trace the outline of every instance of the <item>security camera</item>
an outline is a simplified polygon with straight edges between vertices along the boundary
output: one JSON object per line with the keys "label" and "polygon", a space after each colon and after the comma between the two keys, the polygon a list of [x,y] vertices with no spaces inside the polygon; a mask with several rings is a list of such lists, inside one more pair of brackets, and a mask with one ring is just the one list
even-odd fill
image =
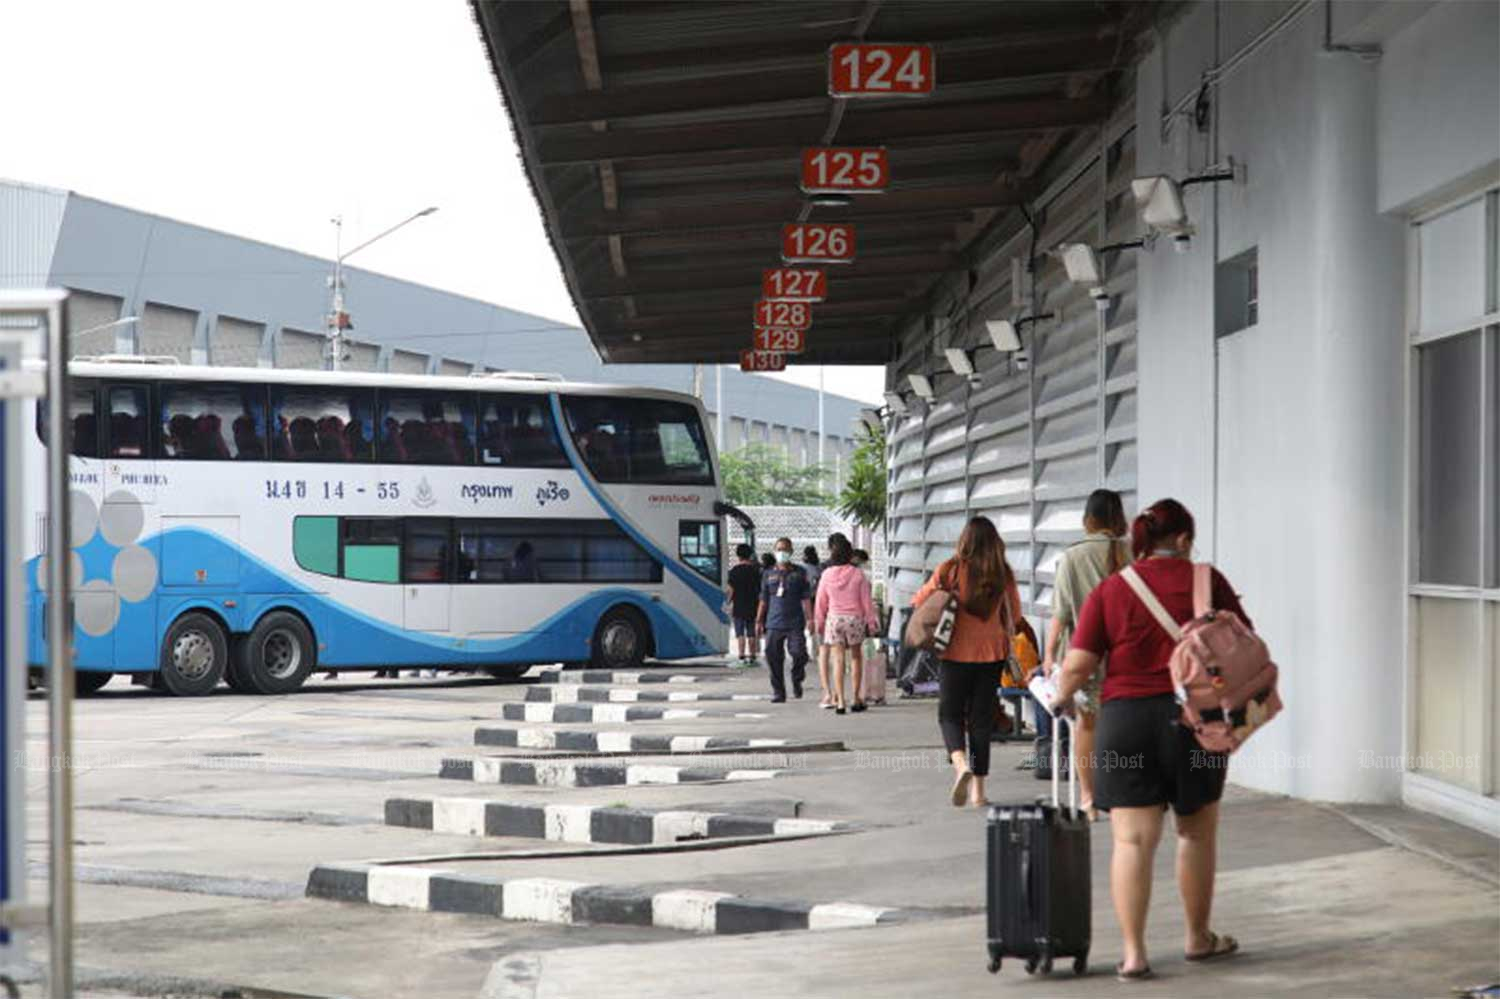
{"label": "security camera", "polygon": [[1191,241],[1191,234],[1183,233],[1174,236],[1172,240],[1174,252],[1179,255],[1185,255],[1190,251]]}
{"label": "security camera", "polygon": [[1017,371],[1026,372],[1030,366],[1030,360],[1029,351],[1024,350],[1015,351],[1012,355],[1015,365]]}

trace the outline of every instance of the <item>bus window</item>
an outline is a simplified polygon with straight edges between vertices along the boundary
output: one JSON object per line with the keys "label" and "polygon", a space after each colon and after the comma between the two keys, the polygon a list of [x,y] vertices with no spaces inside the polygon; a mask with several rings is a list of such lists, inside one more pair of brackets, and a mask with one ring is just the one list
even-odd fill
{"label": "bus window", "polygon": [[159,457],[173,459],[206,460],[266,460],[266,400],[264,387],[188,382],[165,382],[160,386]]}
{"label": "bus window", "polygon": [[113,458],[140,458],[146,456],[147,428],[147,390],[145,386],[128,386],[116,385],[108,389],[109,418],[107,426],[107,456]]}
{"label": "bus window", "polygon": [[351,580],[369,582],[400,583],[401,559],[401,526],[398,520],[385,518],[375,519],[345,518],[342,527],[342,577]]}
{"label": "bus window", "polygon": [[465,465],[473,463],[474,409],[472,398],[468,393],[416,392],[382,392],[380,398],[380,430],[378,438],[378,460],[382,462],[439,465]]}
{"label": "bus window", "polygon": [[307,461],[336,463],[367,462],[371,461],[374,399],[372,390],[317,386],[276,385],[271,387],[271,438],[273,459],[285,461]]}
{"label": "bus window", "polygon": [[719,525],[717,521],[684,521],[679,522],[679,554],[682,560],[704,577],[717,585],[722,585]]}
{"label": "bus window", "polygon": [[696,408],[688,404],[664,400],[602,396],[589,397],[575,396],[564,399],[565,410],[575,443],[594,476],[602,482],[677,485],[713,485],[713,476],[706,439]]}
{"label": "bus window", "polygon": [[661,582],[663,568],[614,523],[607,520],[553,519],[518,519],[457,520],[459,581],[489,583]]}
{"label": "bus window", "polygon": [[512,467],[567,468],[567,459],[558,440],[547,397],[540,395],[504,395],[482,394],[480,398],[479,456],[480,464]]}
{"label": "bus window", "polygon": [[[96,414],[98,398],[98,389],[94,383],[75,380],[70,387],[69,402],[69,420],[72,432],[71,452],[74,456],[96,458],[100,455],[99,436],[99,422]],[[47,400],[43,398],[37,401],[35,427],[38,438],[45,447],[48,441],[47,414]]]}
{"label": "bus window", "polygon": [[405,582],[425,582],[440,583],[449,581],[449,563],[450,559],[449,536],[450,520],[436,518],[412,518],[405,521],[405,536],[402,554],[403,569],[402,574]]}

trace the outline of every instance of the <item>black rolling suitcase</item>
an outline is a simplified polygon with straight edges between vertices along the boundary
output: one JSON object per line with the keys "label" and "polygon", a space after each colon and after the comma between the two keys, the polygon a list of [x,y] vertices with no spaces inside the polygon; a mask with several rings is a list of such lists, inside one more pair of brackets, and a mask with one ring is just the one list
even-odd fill
{"label": "black rolling suitcase", "polygon": [[1052,741],[1052,801],[1030,804],[990,806],[987,827],[987,941],[990,972],[998,972],[1004,957],[1024,958],[1027,973],[1050,973],[1054,960],[1072,958],[1075,974],[1085,973],[1091,939],[1090,829],[1087,818],[1077,807],[1076,777],[1069,772],[1069,803],[1064,807],[1059,799],[1058,737]]}

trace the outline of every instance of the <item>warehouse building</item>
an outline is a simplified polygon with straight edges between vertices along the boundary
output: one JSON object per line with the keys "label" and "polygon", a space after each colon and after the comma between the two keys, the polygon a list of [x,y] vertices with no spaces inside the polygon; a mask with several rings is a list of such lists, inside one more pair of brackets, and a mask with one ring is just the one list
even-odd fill
{"label": "warehouse building", "polygon": [[[742,4],[731,18],[696,17],[680,8],[602,7],[569,23],[558,4],[471,4],[482,41],[518,130],[537,197],[592,339],[622,358],[720,361],[742,345],[737,300],[778,254],[782,223],[798,219],[855,225],[858,253],[830,270],[828,299],[814,308],[810,354],[886,364],[891,433],[890,594],[901,603],[951,550],[966,518],[984,513],[1001,527],[1033,617],[1046,618],[1059,553],[1080,536],[1083,500],[1098,485],[1124,492],[1128,509],[1174,495],[1197,514],[1197,553],[1225,570],[1280,664],[1286,712],[1235,758],[1230,779],[1259,789],[1333,801],[1407,802],[1500,835],[1500,79],[1500,6],[1487,2],[1129,1],[1112,4],[880,4],[855,21],[839,3],[803,4],[793,33],[778,4]],[[829,45],[856,39],[933,45],[936,88],[921,99],[840,99],[827,93]],[[806,203],[797,193],[798,150],[825,144],[886,147],[892,184],[880,197]],[[691,309],[692,333],[667,329],[669,317]],[[607,180],[629,195],[606,205]]]}
{"label": "warehouse building", "polygon": [[[70,289],[69,314],[73,355],[125,353],[172,357],[185,364],[322,368],[333,261],[119,206],[71,192],[0,180],[0,287],[62,287]],[[580,328],[372,272],[345,267],[347,307],[354,320],[344,367],[357,370],[446,375],[505,370],[558,373],[571,380],[625,383],[692,393],[694,376],[691,364],[604,365]],[[757,441],[781,447],[798,466],[817,463],[819,452],[818,392],[765,376],[707,367],[702,374],[702,396],[726,451]],[[861,403],[829,392],[823,399],[823,459],[829,470],[828,487],[837,489],[851,451]],[[113,326],[124,316],[139,320]]]}

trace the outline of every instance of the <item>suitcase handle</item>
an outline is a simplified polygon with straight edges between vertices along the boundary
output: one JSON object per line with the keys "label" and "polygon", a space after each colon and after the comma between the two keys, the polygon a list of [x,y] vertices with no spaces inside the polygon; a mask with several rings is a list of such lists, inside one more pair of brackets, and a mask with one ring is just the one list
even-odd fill
{"label": "suitcase handle", "polygon": [[[1059,790],[1060,742],[1060,731],[1054,731],[1051,741],[1051,785],[1052,803],[1055,808],[1061,809]],[[1077,779],[1076,768],[1070,764],[1068,781],[1070,817],[1077,818],[1078,814]],[[1076,738],[1076,730],[1072,719],[1060,712],[1054,718],[1054,722],[1066,725],[1071,749]]]}

